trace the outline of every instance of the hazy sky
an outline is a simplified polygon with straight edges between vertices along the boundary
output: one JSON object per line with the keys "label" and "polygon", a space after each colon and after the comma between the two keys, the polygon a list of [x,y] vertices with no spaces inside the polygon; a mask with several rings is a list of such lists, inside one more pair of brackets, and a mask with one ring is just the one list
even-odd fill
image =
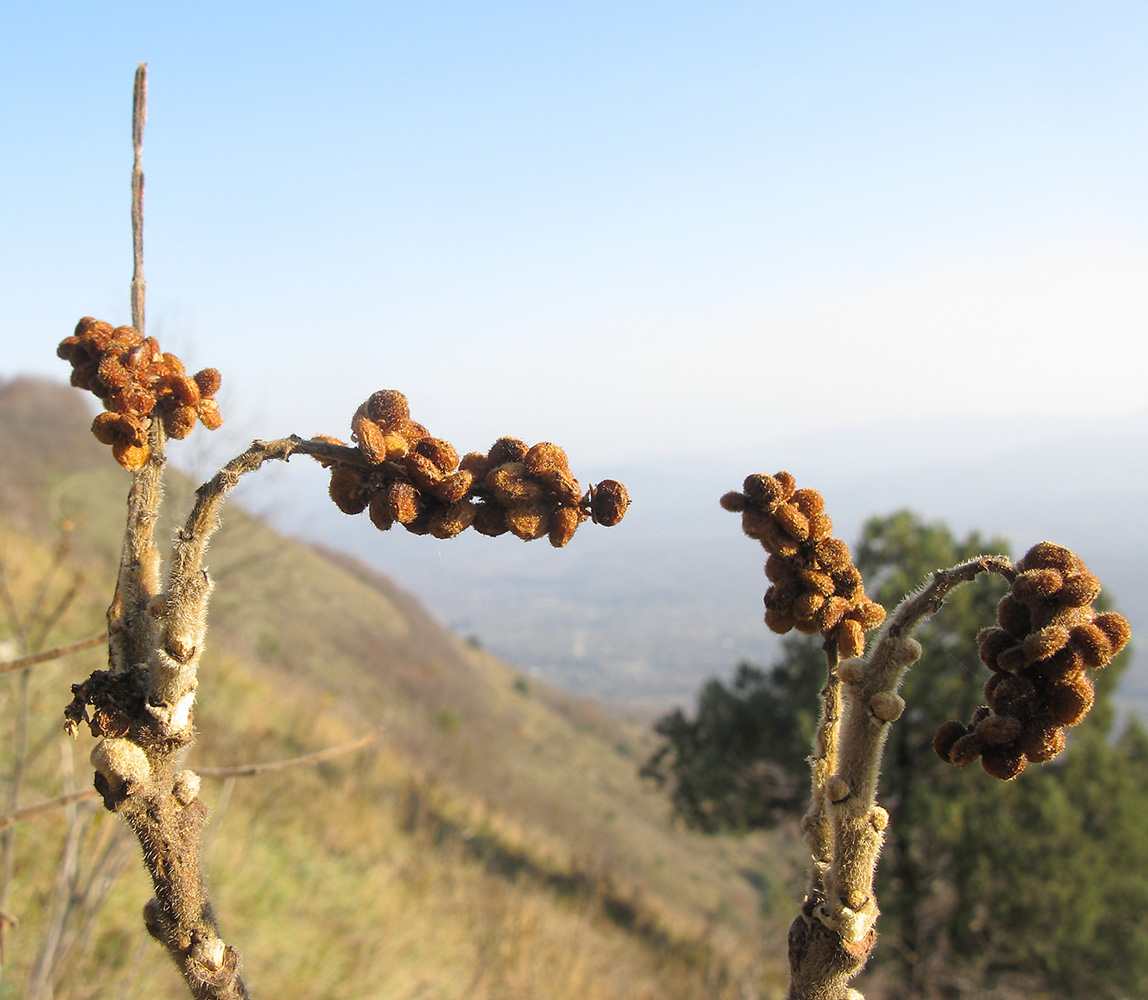
{"label": "hazy sky", "polygon": [[149,332],[191,364],[223,371],[222,410],[239,436],[347,431],[354,406],[381,386],[406,390],[416,418],[466,451],[506,434],[565,443],[574,464],[747,448],[804,426],[850,426],[894,415],[1120,413],[1143,409],[1148,329],[1148,8],[1141,2],[783,3],[596,2],[168,4],[8,3],[0,15],[0,292],[4,329],[0,373],[67,374],[53,348],[83,314],[128,323],[131,81],[137,61],[150,64],[150,114],[145,147]]}

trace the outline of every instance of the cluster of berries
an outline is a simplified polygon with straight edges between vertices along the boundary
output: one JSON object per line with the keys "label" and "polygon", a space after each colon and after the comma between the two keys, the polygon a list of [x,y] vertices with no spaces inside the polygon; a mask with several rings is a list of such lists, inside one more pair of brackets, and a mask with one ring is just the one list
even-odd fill
{"label": "cluster of berries", "polygon": [[185,439],[199,419],[209,430],[223,423],[214,396],[222,380],[218,371],[208,368],[190,377],[178,357],[161,351],[155,338],[144,338],[132,326],[115,327],[87,316],[78,322],[74,335],[62,340],[56,354],[72,364],[71,385],[93,392],[103,403],[106,411],[95,418],[91,431],[101,443],[110,445],[118,464],[130,470],[139,470],[149,458],[148,431],[153,417],[159,417],[169,438]]}
{"label": "cluster of berries", "polygon": [[607,479],[584,493],[570,471],[564,450],[546,441],[530,447],[514,438],[500,438],[486,454],[470,453],[461,458],[449,442],[431,436],[425,427],[411,419],[407,398],[396,390],[379,390],[357,409],[352,421],[352,437],[367,465],[327,461],[331,468],[330,496],[342,512],[354,515],[367,509],[374,526],[386,531],[396,522],[411,532],[449,539],[469,527],[490,537],[509,532],[527,541],[547,536],[554,547],[565,546],[585,519],[609,526],[621,522],[630,500],[623,484]]}
{"label": "cluster of berries", "polygon": [[961,768],[980,758],[984,769],[993,776],[1007,781],[1022,772],[1028,761],[1047,762],[1065,747],[1064,727],[1076,725],[1092,707],[1095,689],[1089,670],[1103,667],[1127,644],[1131,633],[1127,619],[1113,612],[1098,614],[1091,605],[1100,592],[1100,583],[1074,552],[1047,541],[1032,547],[1017,565],[1018,573],[1009,591],[998,605],[998,627],[983,629],[978,638],[980,658],[994,672],[985,685],[986,706],[977,709],[968,725],[953,720],[940,726],[932,744],[939,757]]}
{"label": "cluster of berries", "polygon": [[885,620],[885,608],[867,598],[861,576],[853,563],[847,544],[831,536],[832,525],[820,493],[811,489],[796,490],[793,475],[782,470],[773,476],[754,474],[745,479],[742,493],[732,491],[721,498],[724,509],[742,514],[743,531],[750,537],[758,540],[769,554],[764,570],[771,584],[765,595],[765,622],[771,630],[782,635],[795,628],[805,636],[820,632],[825,639],[835,641],[840,659],[859,656],[864,652],[865,633]]}

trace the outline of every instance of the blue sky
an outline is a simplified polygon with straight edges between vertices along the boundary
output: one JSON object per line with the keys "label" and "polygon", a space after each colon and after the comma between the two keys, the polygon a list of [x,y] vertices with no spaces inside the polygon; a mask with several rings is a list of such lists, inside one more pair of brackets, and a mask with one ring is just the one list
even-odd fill
{"label": "blue sky", "polygon": [[149,331],[191,364],[222,370],[225,426],[236,437],[346,432],[353,408],[375,388],[402,388],[429,429],[469,451],[503,434],[562,442],[578,465],[714,451],[733,454],[808,427],[852,427],[898,415],[1114,415],[1143,409],[1148,326],[1148,7],[1140,3],[480,3],[178,4],[54,3],[8,5],[0,16],[0,300],[6,327],[0,373],[67,374],[53,348],[82,314],[128,322],[130,91],[136,62],[149,62],[146,234]]}

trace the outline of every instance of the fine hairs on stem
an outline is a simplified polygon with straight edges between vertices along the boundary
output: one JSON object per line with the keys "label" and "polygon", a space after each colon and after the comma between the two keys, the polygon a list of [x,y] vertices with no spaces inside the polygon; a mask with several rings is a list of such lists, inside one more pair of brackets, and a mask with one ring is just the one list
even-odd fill
{"label": "fine hairs on stem", "polygon": [[[962,768],[981,757],[985,772],[1000,779],[1014,779],[1029,762],[1046,762],[1064,747],[1063,727],[1077,724],[1092,704],[1092,671],[1104,666],[1131,638],[1126,619],[1115,613],[1097,614],[1092,605],[1101,586],[1075,553],[1047,541],[1034,546],[1016,566],[1001,555],[984,555],[936,572],[889,615],[865,597],[864,585],[845,544],[831,536],[831,524],[817,491],[797,488],[790,473],[748,476],[741,492],[726,493],[721,505],[742,515],[743,530],[767,550],[766,624],[774,631],[823,635],[828,668],[821,713],[811,757],[811,805],[801,824],[812,859],[806,896],[789,932],[790,1000],[863,1000],[848,983],[863,969],[875,945],[878,908],[873,882],[890,815],[877,802],[878,779],[886,735],[906,707],[898,692],[905,674],[923,651],[913,634],[941,608],[952,591],[986,573],[1002,576],[1012,587],[998,607],[999,627],[983,629],[978,638],[982,662],[994,672],[985,687],[989,706],[977,710],[970,724],[945,723],[933,744],[940,757]],[[863,633],[881,625],[866,654]]]}

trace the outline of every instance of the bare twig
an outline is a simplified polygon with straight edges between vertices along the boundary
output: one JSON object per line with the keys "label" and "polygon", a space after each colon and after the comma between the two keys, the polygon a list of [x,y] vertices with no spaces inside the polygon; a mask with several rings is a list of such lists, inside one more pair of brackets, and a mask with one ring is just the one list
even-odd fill
{"label": "bare twig", "polygon": [[[159,555],[154,543],[154,529],[162,496],[162,476],[166,438],[161,419],[152,419],[148,434],[149,457],[143,468],[135,472],[128,500],[128,518],[115,594],[108,613],[110,651],[113,669],[122,671],[149,659],[154,631],[146,615],[147,606],[159,589]],[[143,272],[143,217],[144,177],[142,167],[142,148],[147,106],[147,65],[141,62],[135,73],[132,126],[133,154],[132,190],[133,276],[131,284],[132,324],[142,337],[145,333],[145,305],[146,285]]]}
{"label": "bare twig", "polygon": [[[6,798],[6,809],[10,812],[15,809],[32,756],[29,752],[29,728],[31,665],[61,655],[52,650],[45,654],[38,649],[51,629],[71,604],[79,590],[80,578],[78,573],[61,599],[50,609],[46,607],[53,580],[65,562],[69,549],[69,538],[65,530],[65,536],[56,547],[52,560],[39,582],[26,617],[19,614],[3,560],[0,560],[0,588],[14,628],[19,636],[22,649],[28,655],[0,665],[0,674],[19,671],[17,709],[14,715],[14,724],[10,781]],[[0,910],[6,909],[15,869],[15,844],[12,831],[5,831],[0,838]],[[6,935],[10,921],[0,920],[0,977],[2,977],[6,954]]]}
{"label": "bare twig", "polygon": [[51,984],[56,996],[75,968],[76,956],[86,949],[97,928],[98,917],[125,866],[132,857],[134,844],[130,834],[121,824],[113,821],[101,825],[96,842],[90,849],[94,859],[88,864],[85,875],[76,879],[67,913],[66,927],[56,951],[55,959],[51,973]]}
{"label": "bare twig", "polygon": [[382,732],[376,732],[347,743],[328,748],[298,757],[277,761],[228,767],[200,768],[195,771],[202,777],[223,779],[254,776],[265,773],[284,770],[303,765],[317,764],[341,755],[348,753],[379,740],[383,736]]}
{"label": "bare twig", "polygon": [[[383,734],[380,730],[343,744],[322,749],[299,757],[267,762],[218,767],[197,768],[196,772],[201,778],[222,779],[256,776],[261,774],[289,769],[294,767],[317,764],[351,752],[379,740]],[[98,797],[99,793],[94,789],[85,789],[59,796],[40,803],[0,815],[0,830],[42,813]]]}
{"label": "bare twig", "polygon": [[52,628],[59,622],[80,592],[83,582],[82,574],[76,572],[68,588],[51,609],[43,617],[34,637],[31,649],[39,649],[43,644]]}
{"label": "bare twig", "polygon": [[93,787],[76,791],[49,799],[36,805],[10,811],[0,816],[0,830],[32,818],[37,815],[74,804],[85,800],[97,798],[99,794]]}
{"label": "bare twig", "polygon": [[[67,830],[50,903],[48,923],[29,979],[28,996],[34,1000],[51,996],[50,984],[59,948],[64,935],[69,915],[77,900],[75,890],[79,875],[79,858],[84,822],[74,802],[67,807]],[[73,748],[69,740],[61,745],[61,764],[65,788],[70,792],[74,790]]]}
{"label": "bare twig", "polygon": [[[31,604],[29,619],[33,621],[38,620],[42,621],[51,616],[43,616],[42,611],[54,576],[59,571],[68,552],[70,539],[66,533],[54,548],[52,559],[37,588],[35,596]],[[29,635],[28,649],[36,649],[39,643]]]}
{"label": "bare twig", "polygon": [[27,656],[4,662],[0,662],[0,674],[16,671],[102,645],[108,640],[105,632],[90,637]]}
{"label": "bare twig", "polygon": [[16,635],[16,640],[19,646],[25,650],[29,648],[28,631],[22,615],[19,612],[8,578],[6,561],[0,556],[0,596],[12,630]]}
{"label": "bare twig", "polygon": [[141,335],[145,335],[145,305],[146,285],[143,268],[143,211],[144,177],[142,166],[142,147],[147,111],[147,63],[140,63],[136,70],[133,94],[133,111],[132,132],[134,159],[132,175],[132,197],[133,275],[131,286],[131,304],[132,324]]}
{"label": "bare twig", "polygon": [[[27,763],[30,669],[24,669],[19,676],[18,706],[15,715],[12,754],[12,764],[6,806],[10,812],[18,801]],[[9,903],[9,897],[15,870],[15,839],[11,831],[6,831],[0,841],[0,910],[7,910]],[[0,921],[0,978],[2,978],[6,959],[7,922]]]}

